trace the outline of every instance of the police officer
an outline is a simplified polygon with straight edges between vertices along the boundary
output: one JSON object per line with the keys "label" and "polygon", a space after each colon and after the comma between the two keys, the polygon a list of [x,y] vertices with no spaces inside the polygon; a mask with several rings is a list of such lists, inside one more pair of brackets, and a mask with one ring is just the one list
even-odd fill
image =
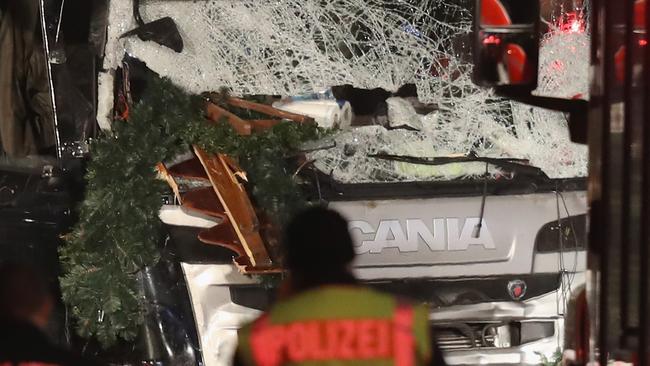
{"label": "police officer", "polygon": [[279,366],[289,364],[300,364],[339,365],[360,363],[378,365],[445,365],[442,355],[435,347],[429,333],[428,312],[424,306],[417,306],[395,297],[375,291],[359,284],[349,270],[355,255],[346,220],[333,210],[317,207],[308,209],[295,217],[286,228],[284,242],[286,263],[291,275],[285,284],[281,298],[270,310],[255,321],[240,330],[238,346],[235,358],[235,365]]}
{"label": "police officer", "polygon": [[54,303],[54,299],[45,280],[35,269],[28,265],[20,263],[2,263],[0,267],[0,366],[10,365],[15,366],[98,366],[102,364],[95,360],[87,359],[54,345],[48,338],[44,331],[49,322]]}

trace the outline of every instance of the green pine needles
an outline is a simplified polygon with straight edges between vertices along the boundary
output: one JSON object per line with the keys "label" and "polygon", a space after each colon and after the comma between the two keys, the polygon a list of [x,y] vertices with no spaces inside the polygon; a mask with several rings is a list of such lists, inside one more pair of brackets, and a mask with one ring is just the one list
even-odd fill
{"label": "green pine needles", "polygon": [[294,212],[305,204],[283,158],[306,141],[316,139],[323,135],[324,131],[315,125],[284,122],[263,133],[246,136],[238,136],[227,123],[209,124],[204,117],[205,100],[200,96],[188,94],[167,79],[152,78],[141,100],[131,109],[128,121],[114,121],[112,132],[93,143],[86,177],[87,187],[85,198],[79,209],[79,221],[59,252],[65,273],[61,280],[63,296],[77,322],[77,331],[83,338],[96,337],[105,347],[114,344],[118,339],[131,340],[136,337],[144,315],[144,299],[137,283],[137,275],[144,267],[154,265],[159,257],[158,244],[162,238],[162,224],[158,217],[163,195],[168,189],[165,182],[158,179],[154,168],[157,163],[171,158],[187,150],[190,145],[197,145],[211,153],[225,153],[235,158],[246,172],[249,180],[248,188],[256,205],[281,224]]}

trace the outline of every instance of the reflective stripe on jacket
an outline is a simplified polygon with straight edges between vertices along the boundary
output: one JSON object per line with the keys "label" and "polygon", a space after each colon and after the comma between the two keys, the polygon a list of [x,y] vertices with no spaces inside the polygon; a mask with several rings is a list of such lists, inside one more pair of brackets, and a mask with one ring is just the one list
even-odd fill
{"label": "reflective stripe on jacket", "polygon": [[303,293],[277,304],[268,312],[251,324],[240,330],[238,352],[240,360],[246,365],[267,366],[279,366],[289,364],[340,365],[351,364],[395,365],[404,366],[428,364],[431,354],[431,339],[429,335],[428,316],[425,308],[400,301],[393,297],[364,287],[348,286],[327,286]]}

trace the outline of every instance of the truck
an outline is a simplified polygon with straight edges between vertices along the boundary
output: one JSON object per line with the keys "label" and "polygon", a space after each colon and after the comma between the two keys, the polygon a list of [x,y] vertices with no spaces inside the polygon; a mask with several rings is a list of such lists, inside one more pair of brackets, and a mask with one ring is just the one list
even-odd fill
{"label": "truck", "polygon": [[[482,182],[458,182],[359,184],[334,184],[320,183],[322,199],[346,217],[356,244],[357,258],[354,264],[354,272],[362,282],[379,290],[402,295],[429,305],[432,332],[449,364],[539,364],[543,355],[551,360],[563,343],[563,328],[566,305],[572,291],[584,285],[586,239],[585,232],[586,202],[585,179],[575,178],[528,182],[490,182],[484,195]],[[243,276],[229,263],[213,264],[181,262],[192,304],[205,365],[224,365],[229,363],[235,349],[237,329],[261,314],[273,302],[273,292],[253,278]],[[205,227],[205,219],[193,217],[170,205],[162,219],[177,230]]]}
{"label": "truck", "polygon": [[[399,294],[429,305],[432,332],[450,365],[482,364],[536,364],[554,357],[563,344],[566,304],[574,291],[585,285],[586,253],[587,181],[583,176],[551,178],[546,174],[531,174],[515,169],[519,165],[534,168],[533,163],[510,157],[506,161],[515,173],[488,177],[479,175],[457,179],[345,182],[318,168],[304,169],[299,175],[303,181],[302,188],[311,200],[323,202],[346,217],[356,244],[357,257],[353,271],[363,283],[383,291]],[[241,274],[232,260],[233,254],[226,249],[205,245],[197,240],[198,231],[216,225],[213,219],[189,213],[175,203],[169,194],[159,215],[170,236],[161,246],[161,262],[140,274],[140,283],[150,308],[136,346],[124,344],[117,346],[121,351],[95,351],[118,363],[145,362],[149,364],[193,365],[229,365],[236,345],[237,330],[272,305],[275,297],[273,287],[259,277]],[[73,169],[47,159],[40,161],[10,161],[2,167],[0,214],[9,219],[2,221],[1,227],[16,236],[34,234],[34,228],[47,228],[48,240],[30,238],[17,244],[8,239],[2,246],[9,251],[24,253],[43,243],[48,250],[28,256],[46,256],[53,276],[61,274],[56,259],[59,233],[68,231],[75,220],[74,207],[82,198],[77,195],[83,187],[81,180],[84,153],[74,150]],[[91,70],[92,94],[97,90],[100,95],[88,97],[101,123],[106,116],[105,101],[117,95],[107,71]],[[59,303],[59,320],[54,331],[64,344],[85,344],[69,334],[68,309]],[[406,33],[419,37],[414,25],[408,24]],[[87,146],[77,140],[69,150]],[[146,55],[135,47],[125,53]],[[153,66],[157,60],[145,59]],[[94,343],[86,349],[97,349]],[[107,52],[107,59],[116,56]]]}

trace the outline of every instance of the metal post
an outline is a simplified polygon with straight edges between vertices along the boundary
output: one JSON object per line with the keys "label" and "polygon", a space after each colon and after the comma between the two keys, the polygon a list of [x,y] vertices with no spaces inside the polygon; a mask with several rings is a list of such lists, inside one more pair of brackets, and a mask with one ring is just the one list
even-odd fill
{"label": "metal post", "polygon": [[[649,339],[648,328],[650,324],[648,313],[649,299],[648,301],[649,283],[648,276],[650,276],[649,265],[650,228],[648,226],[650,222],[650,128],[648,124],[650,120],[650,47],[646,46],[645,48],[643,74],[644,86],[643,146],[642,171],[643,175],[642,182],[642,212],[640,220],[642,230],[640,250],[640,280],[639,307],[640,311],[639,318],[639,343],[638,347],[639,355],[639,365],[648,365]],[[646,38],[650,29],[650,6],[645,6],[645,26]]]}
{"label": "metal post", "polygon": [[56,155],[59,160],[61,159],[62,150],[59,130],[56,103],[50,58],[50,52],[45,15],[45,0],[39,0],[39,8],[43,43],[44,47],[48,84],[52,108],[54,127]]}
{"label": "metal post", "polygon": [[[631,72],[633,65],[632,61],[634,54],[633,34],[634,4],[632,1],[626,0],[625,7],[625,46],[627,50],[625,60],[624,91],[623,89],[624,101],[624,121],[623,158],[622,211],[621,219],[622,221],[622,226],[620,243],[621,247],[621,258],[620,266],[623,272],[629,267],[631,256],[630,249],[638,247],[630,242],[631,238],[629,227],[631,216],[631,204],[630,200],[631,192],[631,177],[633,170],[631,158],[632,131],[634,122],[632,97],[633,97],[632,85],[633,81]],[[627,341],[625,335],[627,330],[630,326],[629,307],[630,309],[629,298],[630,288],[629,273],[623,273],[621,276],[619,296],[621,300],[620,326],[623,334],[623,347]]]}

